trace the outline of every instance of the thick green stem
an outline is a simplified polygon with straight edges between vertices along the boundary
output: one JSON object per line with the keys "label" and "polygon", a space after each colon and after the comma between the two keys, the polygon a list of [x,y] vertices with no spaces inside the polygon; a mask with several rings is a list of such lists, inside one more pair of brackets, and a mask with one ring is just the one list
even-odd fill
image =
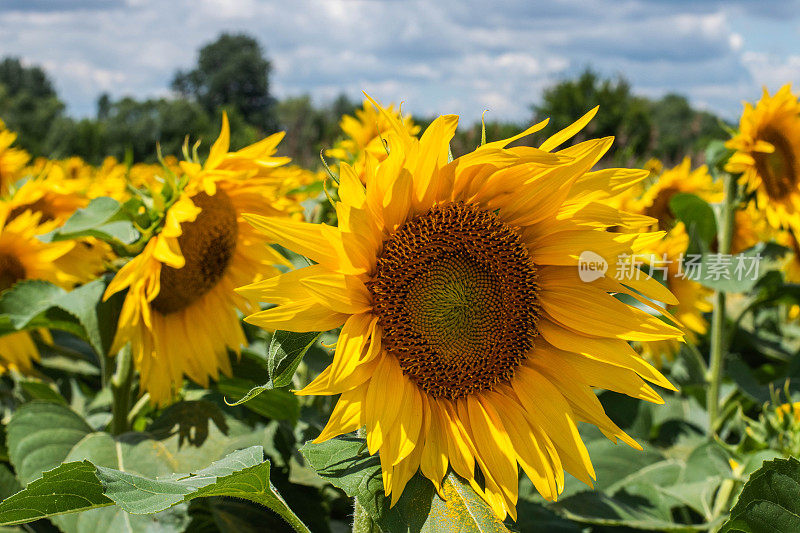
{"label": "thick green stem", "polygon": [[[709,422],[712,433],[716,433],[720,407],[720,387],[724,372],[724,359],[726,351],[724,330],[725,326],[725,312],[726,300],[725,293],[721,291],[716,291],[714,297],[714,308],[712,313],[710,366],[708,377],[709,386],[707,400],[707,407],[709,415]],[[731,250],[734,227],[735,214],[736,182],[734,176],[725,173],[723,178],[725,195],[721,210],[720,223],[718,234],[719,254],[725,255],[730,254]]]}
{"label": "thick green stem", "polygon": [[129,430],[128,414],[130,409],[131,391],[133,379],[133,367],[132,354],[129,346],[125,346],[116,356],[116,371],[111,379],[112,403],[112,426],[111,430],[112,434],[117,435],[124,433]]}
{"label": "thick green stem", "polygon": [[[363,506],[359,503],[357,498],[354,498],[354,515],[352,533],[380,533],[380,530],[374,522]],[[362,439],[366,437],[365,428],[362,427],[357,430],[357,436]]]}
{"label": "thick green stem", "polygon": [[354,508],[353,533],[379,533],[380,531],[364,508],[355,500]]}

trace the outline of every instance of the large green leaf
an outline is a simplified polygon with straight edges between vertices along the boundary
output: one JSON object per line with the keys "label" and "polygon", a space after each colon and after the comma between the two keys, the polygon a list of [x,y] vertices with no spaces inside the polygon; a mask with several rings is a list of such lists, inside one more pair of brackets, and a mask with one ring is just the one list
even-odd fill
{"label": "large green leaf", "polygon": [[53,235],[53,240],[65,240],[91,236],[105,241],[129,244],[139,239],[139,233],[135,229],[128,215],[120,203],[110,197],[100,197],[92,200],[87,207],[77,210]]}
{"label": "large green leaf", "polygon": [[686,277],[712,289],[732,293],[746,293],[753,289],[762,275],[766,270],[760,263],[762,259],[763,245],[758,245],[745,252],[730,256],[708,253],[700,255],[700,261],[696,266],[692,266],[690,262],[685,261],[683,267]]}
{"label": "large green leaf", "polygon": [[103,495],[102,486],[97,478],[94,465],[87,461],[65,463],[52,470],[44,472],[42,477],[31,482],[26,489],[16,493],[0,502],[0,525],[11,525],[29,522],[66,513],[73,513],[113,505],[113,501]]}
{"label": "large green leaf", "polygon": [[[173,471],[176,462],[164,442],[152,440],[141,434],[128,434],[115,439],[107,433],[96,432],[76,413],[67,407],[54,403],[35,401],[23,405],[13,415],[8,425],[8,445],[10,459],[20,480],[32,489],[36,479],[47,471],[57,472],[61,463],[90,461],[94,465],[125,469],[143,475],[165,475]],[[150,530],[156,525],[164,532],[179,531],[183,517],[172,511],[155,517],[131,517],[115,506],[52,518],[54,522],[66,533],[90,533],[100,530],[123,530],[137,533]],[[70,499],[75,489],[68,484],[63,485],[65,498]],[[30,501],[24,490],[21,497],[27,505]],[[39,507],[46,509],[48,504],[44,503]],[[53,490],[48,497],[52,498]]]}
{"label": "large green leaf", "polygon": [[723,526],[719,532],[767,533],[800,531],[800,461],[794,458],[766,461],[761,468],[751,475],[732,510],[730,518]]}
{"label": "large green leaf", "polygon": [[[714,441],[689,434],[676,440],[671,448],[666,450],[667,455],[653,451],[638,451],[623,445],[610,443],[606,438],[587,440],[587,448],[597,471],[596,491],[576,490],[576,484],[568,483],[563,495],[551,508],[564,517],[584,524],[664,531],[692,531],[708,529],[708,524],[720,522],[715,507],[715,499],[721,484],[732,475],[725,451]],[[694,523],[687,522],[695,513],[704,518]],[[683,507],[684,512],[674,513]]]}
{"label": "large green leaf", "polygon": [[97,474],[103,485],[105,494],[125,510],[133,514],[150,514],[160,512],[181,502],[187,502],[198,497],[225,496],[242,498],[264,505],[284,518],[296,531],[303,532],[309,531],[291,510],[269,481],[270,463],[263,460],[263,449],[258,446],[238,451],[200,471],[170,480],[159,480],[135,475],[118,470],[98,467]]}
{"label": "large green leaf", "polygon": [[663,509],[653,509],[644,504],[640,496],[632,496],[622,493],[612,497],[602,493],[586,491],[561,500],[552,507],[568,519],[583,523],[601,526],[613,526],[652,531],[676,532],[703,531],[708,529],[708,525],[688,525],[676,523],[663,515]]}
{"label": "large green leaf", "polygon": [[[33,509],[41,516],[75,511],[74,484],[86,484],[78,479],[62,485],[46,484],[47,499],[58,500],[56,508],[47,502],[30,505],[37,497],[37,490],[42,487],[42,472],[62,474],[60,463],[80,464],[85,460],[99,468],[145,479],[173,482],[174,472],[197,470],[187,484],[196,483],[204,475],[225,476],[252,464],[258,467],[259,471],[243,472],[240,478],[224,480],[227,485],[219,485],[226,495],[251,491],[250,500],[280,507],[270,500],[271,494],[258,494],[257,488],[244,489],[243,484],[249,482],[253,487],[267,475],[269,466],[260,464],[263,453],[260,445],[250,456],[259,458],[259,463],[243,461],[241,453],[215,464],[214,471],[202,468],[236,449],[268,441],[269,436],[264,429],[254,430],[235,420],[218,421],[208,427],[202,446],[184,445],[182,431],[186,413],[203,408],[203,402],[184,402],[154,424],[155,439],[148,433],[130,433],[115,438],[106,433],[93,431],[81,417],[64,405],[35,401],[21,406],[11,419],[8,428],[9,454],[21,480],[31,484],[12,501],[24,503],[26,509]],[[80,508],[85,511],[51,518],[66,533],[93,533],[97,531],[121,531],[140,532],[157,530],[165,533],[181,531],[188,520],[185,511],[186,504],[180,501],[176,507],[151,515],[130,515],[121,506],[108,506],[108,502],[95,501]],[[10,505],[2,510],[19,513],[20,509]],[[53,477],[47,473],[45,483]],[[95,477],[98,487],[101,482]]]}
{"label": "large green leaf", "polygon": [[689,235],[698,240],[701,244],[694,250],[690,245],[690,250],[694,252],[700,252],[703,248],[708,249],[716,236],[717,232],[716,219],[712,207],[704,200],[695,194],[685,193],[677,193],[670,200],[669,207],[678,220],[683,221]]}
{"label": "large green leaf", "polygon": [[21,482],[26,484],[41,476],[42,472],[54,469],[65,460],[72,449],[93,430],[78,414],[65,406],[43,401],[34,401],[23,405],[15,412],[7,427],[7,442],[10,460]]}
{"label": "large green leaf", "polygon": [[467,482],[450,472],[443,482],[444,501],[439,497],[430,481],[418,474],[409,481],[396,505],[391,508],[389,499],[384,496],[379,457],[363,453],[364,440],[352,437],[340,437],[321,443],[307,443],[300,451],[321,476],[350,496],[355,497],[379,527],[387,533],[415,532],[420,533],[447,533],[454,532],[465,533],[508,532],[507,528],[493,513],[489,507],[471,488]]}
{"label": "large green leaf", "polygon": [[64,330],[88,342],[99,356],[105,356],[112,341],[116,326],[116,320],[121,302],[119,298],[113,298],[105,302],[101,300],[107,284],[102,280],[93,281],[68,292],[48,282],[40,280],[27,280],[18,283],[0,296],[0,332],[7,333],[13,331],[46,328]]}
{"label": "large green leaf", "polygon": [[18,481],[14,475],[5,464],[0,464],[0,501],[1,501],[22,489]]}

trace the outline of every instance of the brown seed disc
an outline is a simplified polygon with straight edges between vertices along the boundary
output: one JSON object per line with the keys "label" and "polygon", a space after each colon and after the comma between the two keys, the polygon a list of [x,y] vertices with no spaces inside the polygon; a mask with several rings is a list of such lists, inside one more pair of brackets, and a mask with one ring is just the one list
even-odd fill
{"label": "brown seed disc", "polygon": [[34,213],[40,213],[40,223],[48,222],[56,218],[51,209],[51,204],[42,198],[29,204],[17,206],[10,211],[7,219],[12,220],[27,211],[31,211]]}
{"label": "brown seed disc", "polygon": [[516,231],[502,222],[495,214],[461,202],[436,206],[402,225],[388,239],[378,260],[375,274],[368,284],[384,335],[383,342],[387,350],[398,358],[402,371],[431,396],[455,399],[492,388],[495,384],[510,381],[518,365],[523,361],[537,334],[538,304],[536,272],[526,248]]}
{"label": "brown seed disc", "polygon": [[237,214],[229,197],[220,189],[213,197],[202,192],[192,197],[193,203],[202,210],[194,221],[181,224],[182,235],[177,239],[186,262],[183,268],[175,268],[162,264],[160,279],[160,292],[153,302],[153,307],[163,314],[173,313],[186,307],[205,294],[217,284],[224,274],[235,250],[238,235]]}
{"label": "brown seed disc", "polygon": [[776,200],[784,199],[796,188],[800,178],[799,174],[800,170],[790,143],[783,133],[773,128],[768,127],[761,131],[759,138],[772,144],[775,148],[774,153],[754,153],[756,169],[763,182],[764,186],[769,197]]}
{"label": "brown seed disc", "polygon": [[24,267],[17,257],[6,253],[0,253],[0,291],[7,289],[14,285],[18,281],[24,279],[26,276],[26,272]]}

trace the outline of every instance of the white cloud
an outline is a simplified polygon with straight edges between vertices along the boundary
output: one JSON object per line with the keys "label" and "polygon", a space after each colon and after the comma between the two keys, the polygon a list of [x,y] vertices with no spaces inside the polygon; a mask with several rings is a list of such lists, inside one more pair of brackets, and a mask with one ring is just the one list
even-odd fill
{"label": "white cloud", "polygon": [[[676,0],[656,3],[645,0],[562,0],[534,6],[526,0],[501,0],[490,7],[480,0],[404,1],[340,0],[297,0],[293,3],[261,0],[128,0],[111,9],[100,9],[96,0],[83,0],[83,10],[56,10],[50,0],[36,0],[37,9],[0,10],[0,27],[4,27],[0,55],[19,55],[32,63],[45,64],[73,113],[93,113],[96,96],[102,91],[143,97],[164,94],[175,69],[192,67],[199,47],[225,31],[242,31],[257,37],[274,63],[273,88],[279,97],[309,92],[318,101],[334,98],[341,90],[356,98],[364,88],[383,101],[404,100],[408,109],[416,113],[457,112],[470,122],[488,107],[494,119],[527,120],[530,106],[548,84],[592,65],[607,74],[623,74],[631,80],[635,90],[654,95],[672,91],[689,95],[695,103],[732,117],[738,113],[740,99],[757,97],[762,82],[771,87],[786,81],[799,82],[800,57],[790,52],[800,15],[767,0],[691,2]],[[764,51],[751,48],[757,40],[743,28],[733,29],[730,19],[738,13],[764,17],[777,34],[787,34],[785,49]]]}

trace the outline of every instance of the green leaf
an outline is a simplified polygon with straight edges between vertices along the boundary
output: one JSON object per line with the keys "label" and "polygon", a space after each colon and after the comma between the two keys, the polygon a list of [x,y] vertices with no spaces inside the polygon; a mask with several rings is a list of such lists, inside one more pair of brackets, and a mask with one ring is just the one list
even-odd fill
{"label": "green leaf", "polygon": [[685,261],[683,267],[686,277],[712,289],[730,293],[747,293],[755,287],[764,270],[761,266],[755,267],[762,259],[763,245],[758,245],[743,253],[730,256],[722,256],[718,254],[702,254],[698,267],[691,266]]}
{"label": "green leaf", "polygon": [[[81,417],[66,406],[48,402],[34,401],[23,405],[14,413],[8,425],[8,445],[10,459],[21,482],[32,484],[45,472],[57,468],[62,463],[88,461],[95,465],[122,468],[143,475],[165,475],[173,471],[175,459],[163,443],[148,439],[146,435],[127,434],[116,439],[105,433],[95,432]],[[183,518],[175,510],[151,517],[130,517],[117,506],[91,510],[81,513],[55,517],[51,519],[66,533],[80,533],[94,531],[116,531],[123,527],[128,531],[144,533],[157,525],[165,532],[180,531]],[[73,489],[66,486],[64,496],[69,499]],[[49,498],[55,499],[51,490]]]}
{"label": "green leaf", "polygon": [[52,387],[46,383],[40,381],[28,380],[23,380],[18,383],[27,397],[32,400],[40,400],[67,405],[66,401],[62,395]]}
{"label": "green leaf", "polygon": [[10,460],[21,482],[26,484],[37,478],[44,472],[56,468],[76,445],[94,430],[77,414],[67,407],[49,402],[34,401],[22,405],[13,415],[7,427],[7,440]]}
{"label": "green leaf", "polygon": [[315,344],[321,333],[317,332],[311,332],[297,333],[278,330],[274,333],[271,339],[267,355],[269,381],[267,385],[271,384],[273,388],[286,386],[290,384],[293,376],[301,360],[311,347]]}
{"label": "green leaf", "polygon": [[225,496],[242,498],[264,505],[279,514],[297,531],[304,532],[309,531],[289,508],[270,482],[270,462],[263,460],[263,449],[259,446],[238,451],[200,471],[174,480],[155,480],[113,469],[98,467],[97,474],[105,488],[105,494],[130,514],[148,514],[162,511],[181,502],[187,502],[195,498],[213,496]]}
{"label": "green leaf", "polygon": [[408,483],[396,505],[391,508],[389,499],[384,496],[379,457],[370,455],[364,451],[364,440],[352,437],[339,437],[322,443],[306,443],[300,451],[317,473],[351,497],[355,497],[370,516],[383,531],[390,533],[415,531],[420,533],[431,532],[507,532],[508,530],[487,505],[471,488],[468,483],[451,472],[442,484],[446,501],[439,498],[430,482],[418,473]]}
{"label": "green leaf", "polygon": [[[256,404],[252,400],[265,392],[291,384],[292,378],[303,357],[322,334],[318,332],[300,333],[281,331],[276,331],[273,335],[267,353],[267,365],[268,381],[265,385],[248,386],[246,380],[240,380],[236,378],[222,378],[218,384],[218,388],[224,395],[240,398],[228,404],[232,406],[244,404],[260,414],[275,419],[297,418],[297,408],[292,408],[284,395],[278,394],[273,394],[267,403],[262,401],[260,405]],[[282,404],[274,407],[270,404]]]}
{"label": "green leaf", "polygon": [[106,241],[118,241],[128,245],[139,239],[139,234],[135,229],[126,212],[117,200],[107,197],[100,197],[92,200],[87,207],[76,211],[53,236],[53,240],[65,240],[90,236]]}
{"label": "green leaf", "polygon": [[612,526],[669,532],[703,531],[707,529],[708,525],[689,525],[674,523],[663,515],[663,510],[654,510],[643,504],[641,496],[628,495],[623,492],[613,497],[599,492],[585,491],[556,502],[552,507],[566,518],[582,523],[603,526]]}
{"label": "green leaf", "polygon": [[15,329],[22,329],[37,316],[52,306],[52,302],[56,300],[65,294],[65,290],[51,283],[40,280],[27,280],[16,284],[10,289],[4,292],[0,298],[0,314],[7,315]]}
{"label": "green leaf", "polygon": [[520,500],[517,506],[518,518],[516,522],[510,522],[509,518],[506,523],[520,532],[531,532],[540,531],[550,533],[582,533],[583,529],[580,525],[562,518],[546,508],[542,505],[528,501]]}
{"label": "green leaf", "polygon": [[218,406],[212,402],[204,400],[178,402],[168,407],[148,428],[149,432],[159,438],[165,438],[173,434],[176,427],[179,440],[178,447],[182,446],[185,440],[196,446],[202,445],[209,436],[209,422],[213,421],[217,428],[223,433],[228,433],[228,428],[224,414]]}
{"label": "green leaf", "polygon": [[64,463],[53,470],[45,471],[42,477],[30,483],[27,488],[8,497],[0,503],[0,525],[10,525],[24,523],[65,513],[73,513],[113,505],[113,501],[103,495],[102,487],[95,473],[95,467],[88,461]]}
{"label": "green leaf", "polygon": [[17,492],[22,488],[13,473],[10,471],[6,465],[0,463],[0,501]]}
{"label": "green leaf", "polygon": [[105,356],[112,341],[116,326],[116,321],[121,303],[121,298],[113,298],[103,303],[102,298],[106,285],[103,280],[97,280],[81,286],[69,292],[48,282],[40,280],[28,280],[18,283],[0,296],[0,316],[6,316],[10,326],[5,332],[46,328],[64,330],[88,342],[98,355]]}
{"label": "green leaf", "polygon": [[764,462],[763,466],[750,476],[731,512],[730,519],[720,528],[720,533],[734,532],[753,533],[764,533],[800,531],[800,461],[791,457],[787,459],[778,459]]}
{"label": "green leaf", "polygon": [[695,237],[701,241],[701,249],[708,249],[715,238],[717,233],[717,227],[714,212],[711,206],[704,200],[695,194],[685,193],[677,193],[670,200],[669,207],[677,219],[684,222],[688,234]]}
{"label": "green leaf", "polygon": [[264,386],[252,387],[252,381],[242,378],[235,377],[231,378],[222,376],[215,386],[226,398],[239,399],[231,403],[225,402],[232,406],[243,404],[249,409],[264,417],[276,420],[297,420],[299,415],[299,403],[295,395],[285,390],[277,390]]}

